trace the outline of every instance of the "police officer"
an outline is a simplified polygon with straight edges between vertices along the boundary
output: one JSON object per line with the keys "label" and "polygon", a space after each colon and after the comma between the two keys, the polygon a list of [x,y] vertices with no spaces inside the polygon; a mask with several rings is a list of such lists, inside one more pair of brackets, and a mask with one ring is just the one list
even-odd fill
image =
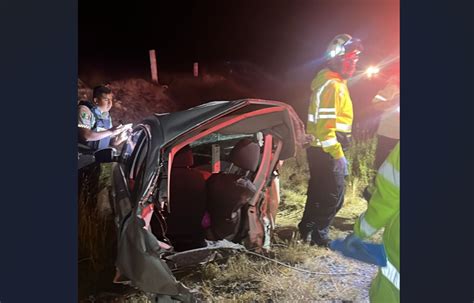
{"label": "police officer", "polygon": [[113,95],[111,89],[105,86],[98,86],[93,89],[93,102],[87,101],[80,101],[78,108],[78,119],[79,143],[85,144],[92,150],[104,149],[110,145],[117,146],[126,139],[126,136],[116,136],[126,130],[122,125],[112,127],[112,119],[109,112],[112,107],[112,103]]}
{"label": "police officer", "polygon": [[328,237],[329,227],[336,214],[342,206],[344,198],[345,186],[345,178],[348,174],[347,162],[345,152],[349,145],[353,116],[352,104],[347,85],[347,79],[354,74],[359,55],[363,49],[360,40],[353,38],[347,34],[336,35],[329,45],[326,52],[327,67],[321,70],[314,79],[311,84],[312,93],[309,107],[307,127],[307,133],[313,135],[315,139],[307,150],[307,154],[310,173],[310,179],[308,185],[307,199],[302,219],[298,226],[300,234],[304,241],[311,240],[310,245],[327,246],[330,241]]}

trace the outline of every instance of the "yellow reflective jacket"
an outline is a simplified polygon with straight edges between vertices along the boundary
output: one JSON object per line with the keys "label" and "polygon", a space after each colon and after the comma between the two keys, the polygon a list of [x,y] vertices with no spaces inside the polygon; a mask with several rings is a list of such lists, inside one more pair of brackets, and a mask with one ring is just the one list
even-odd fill
{"label": "yellow reflective jacket", "polygon": [[385,227],[383,238],[383,243],[388,257],[387,266],[381,268],[382,274],[399,290],[400,254],[399,246],[400,236],[400,160],[399,156],[400,152],[400,143],[397,144],[379,170],[375,182],[376,189],[369,203],[367,211],[358,218],[354,226],[354,233],[361,238],[366,238],[372,235],[378,230]]}
{"label": "yellow reflective jacket", "polygon": [[346,80],[342,79],[340,75],[326,68],[320,71],[311,83],[311,87],[312,93],[308,112],[307,133],[312,134],[317,139],[311,143],[314,146],[321,146],[325,152],[327,152],[335,159],[341,158],[344,154],[341,144],[337,141],[336,132],[349,133],[351,132],[353,117],[353,110],[352,103],[347,86]]}

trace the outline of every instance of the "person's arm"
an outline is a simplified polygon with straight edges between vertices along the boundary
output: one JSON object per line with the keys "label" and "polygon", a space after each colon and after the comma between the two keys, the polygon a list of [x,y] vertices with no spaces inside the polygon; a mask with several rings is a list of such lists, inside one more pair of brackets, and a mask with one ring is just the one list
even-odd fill
{"label": "person's arm", "polygon": [[[394,109],[399,106],[400,95],[398,94],[392,98],[385,101],[379,101],[377,102],[373,101],[373,108],[378,111],[385,111]],[[377,100],[375,97],[374,100]],[[379,96],[381,95],[376,95]]]}
{"label": "person's arm", "polygon": [[356,221],[354,227],[354,234],[363,239],[369,237],[387,224],[390,220],[400,209],[399,182],[400,178],[399,173],[399,142],[380,168],[377,175],[375,183],[376,189],[371,199],[366,212],[363,213]]}
{"label": "person's arm", "polygon": [[120,129],[121,125],[119,125],[107,130],[99,131],[93,131],[90,129],[83,127],[78,127],[79,133],[80,138],[85,141],[97,141],[110,136],[111,137],[115,136],[121,132],[123,131]]}
{"label": "person's arm", "polygon": [[121,134],[116,136],[111,139],[110,145],[116,147],[123,143],[123,142],[127,140],[131,133],[131,132],[130,128],[129,130],[123,131],[120,133]]}
{"label": "person's arm", "polygon": [[399,106],[400,95],[398,86],[397,86],[393,84],[389,84],[383,89],[379,91],[372,101],[373,108],[378,111],[385,111],[395,107]]}
{"label": "person's arm", "polygon": [[93,121],[93,115],[89,108],[85,106],[80,106],[78,113],[78,130],[79,138],[83,141],[89,142],[90,141],[96,141],[100,140],[109,136],[114,136],[120,133],[122,130],[120,125],[107,130],[99,131],[92,131]]}

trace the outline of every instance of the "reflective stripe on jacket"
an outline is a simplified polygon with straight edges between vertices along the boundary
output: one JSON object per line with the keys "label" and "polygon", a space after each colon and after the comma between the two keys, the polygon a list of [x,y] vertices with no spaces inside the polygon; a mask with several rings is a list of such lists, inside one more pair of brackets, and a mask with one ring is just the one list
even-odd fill
{"label": "reflective stripe on jacket", "polygon": [[366,238],[372,235],[378,230],[385,227],[383,238],[383,242],[388,258],[387,266],[381,268],[382,273],[398,290],[400,286],[400,252],[399,248],[400,232],[400,160],[399,155],[400,147],[400,143],[398,143],[380,168],[377,175],[375,183],[376,187],[368,206],[367,211],[358,218],[354,226],[354,233],[361,238]]}
{"label": "reflective stripe on jacket", "polygon": [[338,74],[326,68],[320,71],[314,79],[311,85],[312,93],[308,112],[307,133],[312,134],[317,139],[311,144],[314,146],[321,146],[325,152],[328,152],[335,159],[341,158],[344,154],[342,147],[336,136],[336,132],[347,133],[351,132],[353,116],[353,112],[352,103],[346,83]]}

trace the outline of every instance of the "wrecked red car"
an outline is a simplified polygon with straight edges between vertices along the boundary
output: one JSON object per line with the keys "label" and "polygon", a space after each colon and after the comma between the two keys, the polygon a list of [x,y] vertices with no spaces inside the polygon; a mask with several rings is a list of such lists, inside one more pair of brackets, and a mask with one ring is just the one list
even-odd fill
{"label": "wrecked red car", "polygon": [[297,146],[306,144],[308,139],[305,133],[303,124],[290,105],[281,102],[253,99],[210,102],[184,111],[150,116],[134,127],[131,135],[118,156],[107,158],[100,154],[95,158],[99,162],[114,162],[112,203],[118,233],[117,272],[115,282],[129,283],[144,291],[165,297],[189,302],[191,296],[187,289],[174,278],[172,271],[184,263],[201,262],[210,256],[204,252],[215,248],[236,245],[260,251],[269,249],[272,230],[279,200],[274,180],[279,162],[294,156]]}

